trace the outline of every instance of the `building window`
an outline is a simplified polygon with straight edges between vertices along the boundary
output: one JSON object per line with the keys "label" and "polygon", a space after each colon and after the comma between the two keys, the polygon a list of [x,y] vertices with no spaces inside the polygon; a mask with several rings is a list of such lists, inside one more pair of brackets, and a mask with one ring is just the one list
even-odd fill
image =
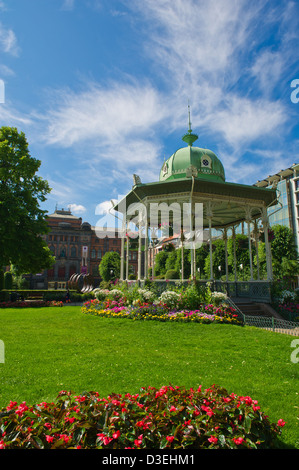
{"label": "building window", "polygon": [[98,259],[101,259],[102,257],[102,253],[101,249],[98,249],[97,256]]}
{"label": "building window", "polygon": [[76,247],[72,246],[71,249],[71,257],[73,257],[73,258],[77,256],[77,251]]}
{"label": "building window", "polygon": [[65,258],[66,256],[66,248],[64,247],[62,247],[60,253],[60,257]]}
{"label": "building window", "polygon": [[94,249],[92,249],[91,254],[91,258],[94,259],[96,258],[96,250]]}
{"label": "building window", "polygon": [[76,273],[76,267],[75,265],[71,265],[69,269],[69,276],[71,276]]}
{"label": "building window", "polygon": [[211,158],[207,155],[203,155],[201,159],[201,166],[205,168],[211,168]]}

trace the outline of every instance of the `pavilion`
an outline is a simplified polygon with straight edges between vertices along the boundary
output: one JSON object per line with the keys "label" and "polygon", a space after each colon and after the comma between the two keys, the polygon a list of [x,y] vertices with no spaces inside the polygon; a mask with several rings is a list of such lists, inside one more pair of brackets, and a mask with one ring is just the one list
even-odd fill
{"label": "pavilion", "polygon": [[[263,300],[267,300],[269,296],[269,288],[272,277],[272,263],[270,242],[268,236],[269,223],[267,209],[277,203],[276,187],[268,188],[232,183],[226,181],[224,168],[219,158],[211,150],[197,147],[193,145],[199,137],[192,132],[189,113],[189,129],[182,139],[186,145],[175,152],[164,162],[159,175],[159,181],[143,184],[138,176],[134,174],[134,184],[130,192],[114,206],[114,210],[122,214],[121,280],[128,280],[128,261],[125,269],[125,239],[129,247],[129,238],[128,227],[132,220],[136,223],[139,237],[138,254],[138,282],[148,278],[148,263],[149,255],[153,241],[157,236],[157,231],[164,221],[163,211],[153,225],[150,208],[166,206],[181,209],[176,217],[176,221],[181,217],[179,225],[182,250],[184,246],[183,240],[188,240],[188,233],[184,230],[183,217],[186,217],[183,208],[189,207],[189,242],[196,233],[195,219],[196,213],[196,207],[202,207],[201,216],[203,230],[208,232],[207,242],[209,246],[210,255],[210,279],[216,286],[217,290],[226,291],[232,297],[249,297]],[[236,255],[234,258],[234,282],[228,280],[228,267],[227,244],[228,235],[232,236],[235,256],[236,249],[235,245],[236,229],[241,223],[245,224],[248,238],[250,270],[250,281],[244,282],[237,279]],[[215,229],[222,234],[225,245],[225,266],[226,282],[215,281],[214,277],[212,259],[213,245],[212,240]],[[260,280],[258,265],[256,278],[254,279],[252,244],[258,244],[258,227],[260,223],[264,232],[267,272],[267,280]],[[195,252],[196,242],[187,246],[191,251],[191,279],[195,278],[196,270]],[[141,268],[141,254],[143,249],[145,254],[143,274]],[[174,211],[172,219],[167,220],[167,224],[175,220]],[[136,211],[140,213],[136,219]],[[126,255],[128,260],[128,247]]]}

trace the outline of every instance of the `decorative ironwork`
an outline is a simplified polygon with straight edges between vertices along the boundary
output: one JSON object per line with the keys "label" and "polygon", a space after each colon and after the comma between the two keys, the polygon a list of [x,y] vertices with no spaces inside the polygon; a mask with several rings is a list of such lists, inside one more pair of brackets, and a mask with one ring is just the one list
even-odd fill
{"label": "decorative ironwork", "polygon": [[239,317],[241,317],[245,325],[252,326],[267,330],[294,336],[299,336],[299,324],[295,322],[285,320],[272,317],[259,316],[255,315],[245,315],[232,300],[232,299],[228,297],[226,302],[238,312]]}

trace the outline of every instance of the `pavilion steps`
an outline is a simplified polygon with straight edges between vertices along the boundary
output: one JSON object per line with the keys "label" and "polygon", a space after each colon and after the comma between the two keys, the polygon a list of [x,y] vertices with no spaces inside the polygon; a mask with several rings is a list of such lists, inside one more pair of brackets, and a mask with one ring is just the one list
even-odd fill
{"label": "pavilion steps", "polygon": [[282,318],[269,304],[251,301],[249,300],[251,299],[233,299],[236,305],[242,313],[246,316],[252,316],[272,318],[272,317],[277,318]]}

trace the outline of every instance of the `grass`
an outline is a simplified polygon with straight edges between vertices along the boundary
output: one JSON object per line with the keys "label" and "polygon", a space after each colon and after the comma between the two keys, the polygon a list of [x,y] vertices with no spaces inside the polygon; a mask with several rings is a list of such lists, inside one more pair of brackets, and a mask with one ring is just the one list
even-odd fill
{"label": "grass", "polygon": [[0,407],[6,406],[10,400],[32,404],[44,401],[54,401],[60,390],[71,390],[78,394],[87,391],[98,391],[103,397],[111,393],[138,393],[140,387],[151,385],[157,387],[169,384],[190,387],[207,387],[215,383],[239,395],[248,395],[257,401],[273,423],[282,417],[287,423],[283,429],[282,440],[288,447],[299,447],[298,416],[298,363],[291,362],[291,343],[294,337],[250,327],[211,324],[207,325],[134,321],[125,319],[111,319],[82,314],[80,307],[65,307],[59,308],[15,309],[0,309],[0,339],[5,343],[5,363],[0,364]]}

